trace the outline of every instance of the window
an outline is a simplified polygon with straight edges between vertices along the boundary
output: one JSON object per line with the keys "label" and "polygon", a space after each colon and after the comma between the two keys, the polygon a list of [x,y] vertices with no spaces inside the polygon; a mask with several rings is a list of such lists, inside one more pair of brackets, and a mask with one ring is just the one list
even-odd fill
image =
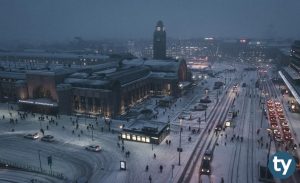
{"label": "window", "polygon": [[148,137],[146,137],[146,142],[149,143],[150,143],[150,138]]}
{"label": "window", "polygon": [[124,140],[126,137],[126,136],[123,132],[122,137]]}
{"label": "window", "polygon": [[127,134],[127,139],[131,139],[130,134]]}
{"label": "window", "polygon": [[140,136],[137,136],[137,141],[141,141],[141,140]]}
{"label": "window", "polygon": [[142,141],[145,142],[145,137],[142,137]]}
{"label": "window", "polygon": [[132,135],[132,140],[135,140],[136,142],[136,135]]}

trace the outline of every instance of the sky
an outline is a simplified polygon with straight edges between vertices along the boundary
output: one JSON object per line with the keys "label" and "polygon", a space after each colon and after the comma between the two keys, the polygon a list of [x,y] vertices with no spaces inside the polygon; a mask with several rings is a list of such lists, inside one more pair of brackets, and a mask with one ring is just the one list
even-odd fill
{"label": "sky", "polygon": [[95,40],[117,38],[129,39],[142,38],[151,39],[152,37],[155,25],[158,20],[162,20],[165,25],[168,37],[183,39],[187,38],[210,37],[230,37],[261,38],[287,38],[300,39],[300,0],[0,0],[0,41],[6,41],[23,40],[31,41],[57,41],[72,40],[75,36],[79,36],[87,40]]}

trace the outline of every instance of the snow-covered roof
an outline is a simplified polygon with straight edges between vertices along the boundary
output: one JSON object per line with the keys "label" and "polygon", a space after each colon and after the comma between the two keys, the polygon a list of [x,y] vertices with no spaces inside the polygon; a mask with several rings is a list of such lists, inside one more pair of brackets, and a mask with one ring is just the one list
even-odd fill
{"label": "snow-covered roof", "polygon": [[299,105],[300,103],[300,97],[298,93],[290,83],[281,71],[278,72],[281,77],[289,89],[296,100]]}
{"label": "snow-covered roof", "polygon": [[137,65],[142,65],[150,67],[151,71],[160,72],[177,72],[182,61],[180,60],[149,60],[137,59],[134,59],[130,60],[124,60],[123,63],[125,65],[134,65],[139,66]]}
{"label": "snow-covered roof", "polygon": [[[123,130],[123,131],[127,131],[137,133],[150,134],[148,135],[154,134],[152,135],[156,134],[155,135],[159,134],[166,128],[168,124],[166,123],[161,122],[147,121],[142,120],[138,120],[133,122],[129,125],[124,127]],[[153,131],[145,131],[145,129],[153,129]]]}
{"label": "snow-covered roof", "polygon": [[17,79],[24,80],[25,78],[25,73],[13,72],[1,72],[0,70],[0,78],[6,78]]}

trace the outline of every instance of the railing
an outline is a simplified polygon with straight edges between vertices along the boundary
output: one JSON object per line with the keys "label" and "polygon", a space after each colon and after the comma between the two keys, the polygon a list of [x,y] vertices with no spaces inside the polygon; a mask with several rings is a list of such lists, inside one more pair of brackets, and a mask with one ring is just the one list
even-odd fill
{"label": "railing", "polygon": [[37,173],[53,177],[60,179],[65,180],[66,178],[62,173],[54,171],[46,170],[42,170],[38,167],[26,164],[18,163],[8,160],[0,159],[0,168],[13,169],[19,169],[23,171],[25,171]]}

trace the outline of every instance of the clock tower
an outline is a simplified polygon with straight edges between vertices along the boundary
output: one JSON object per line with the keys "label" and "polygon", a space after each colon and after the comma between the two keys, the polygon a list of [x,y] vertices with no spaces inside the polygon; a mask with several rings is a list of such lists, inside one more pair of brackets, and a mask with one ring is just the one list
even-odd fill
{"label": "clock tower", "polygon": [[153,59],[162,60],[166,59],[166,35],[165,28],[162,21],[158,21],[156,26],[155,29],[153,39]]}

